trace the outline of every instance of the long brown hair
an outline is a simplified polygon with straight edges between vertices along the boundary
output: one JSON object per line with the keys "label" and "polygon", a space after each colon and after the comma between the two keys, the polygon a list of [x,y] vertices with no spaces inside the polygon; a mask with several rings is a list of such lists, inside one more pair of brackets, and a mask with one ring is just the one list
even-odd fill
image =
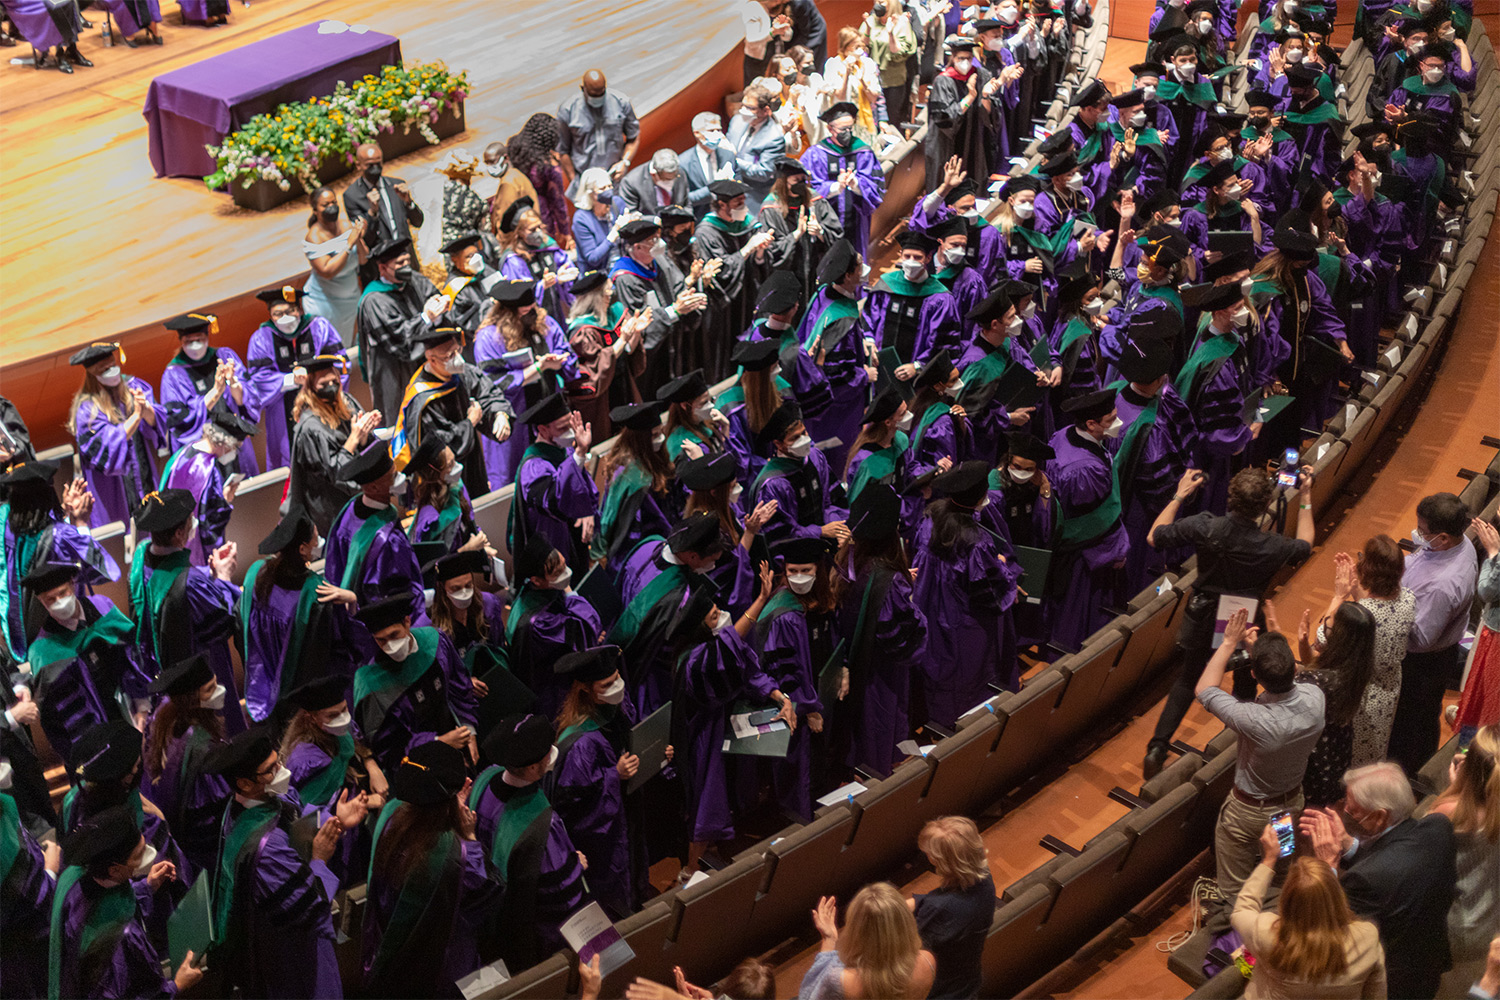
{"label": "long brown hair", "polygon": [[522,322],[519,311],[512,307],[493,300],[480,325],[493,325],[501,335],[507,351],[512,352],[528,347],[545,346],[545,327],[548,314],[541,305],[537,304],[534,311],[535,319],[533,326],[529,331]]}
{"label": "long brown hair", "polygon": [[1326,863],[1311,857],[1299,857],[1293,861],[1279,902],[1279,916],[1274,925],[1274,940],[1263,956],[1265,962],[1285,977],[1308,983],[1322,982],[1345,973],[1348,967],[1345,944],[1354,917],[1336,875]]}
{"label": "long brown hair", "polygon": [[826,614],[834,610],[838,603],[834,593],[831,568],[828,561],[825,557],[816,563],[815,578],[812,588],[805,594],[798,594],[788,588],[790,593],[807,612],[817,614]]}
{"label": "long brown hair", "polygon": [[286,589],[297,589],[301,587],[309,570],[295,544],[264,559],[265,564],[257,576],[254,589],[255,600],[264,601],[268,599],[274,586],[278,585]]}
{"label": "long brown hair", "polygon": [[740,382],[745,402],[747,423],[751,432],[758,434],[783,401],[769,367],[758,371],[746,371],[741,375]]}
{"label": "long brown hair", "polygon": [[[1459,834],[1477,833],[1492,844],[1500,842],[1500,735],[1493,724],[1480,728],[1469,745],[1454,779],[1431,805],[1435,806],[1452,802],[1454,806],[1451,817],[1452,827]],[[1430,806],[1418,814],[1425,815],[1432,810]]]}
{"label": "long brown hair", "polygon": [[434,598],[428,612],[433,626],[452,637],[458,625],[463,624],[472,630],[481,642],[488,640],[489,626],[477,584],[474,588],[475,593],[468,607],[460,610],[454,606],[446,591],[445,581],[440,581],[434,592]]}
{"label": "long brown hair", "polygon": [[563,702],[556,719],[556,729],[560,733],[572,726],[598,716],[598,706],[591,694],[592,685],[574,680]]}
{"label": "long brown hair", "polygon": [[[869,447],[872,452],[889,446],[881,443],[892,428],[887,422],[897,415],[892,413],[892,417],[886,420],[864,424],[849,450],[843,472],[843,480],[847,483],[855,459],[863,448]],[[892,433],[892,442],[895,434]]]}
{"label": "long brown hair", "polygon": [[67,429],[71,435],[78,435],[76,419],[79,406],[86,401],[92,402],[111,424],[119,424],[135,412],[136,404],[129,392],[129,377],[122,372],[120,383],[114,387],[105,387],[85,368],[82,384],[71,401]]}
{"label": "long brown hair", "polygon": [[[173,695],[156,710],[149,723],[143,765],[148,775],[154,780],[162,774],[165,765],[169,743],[185,734],[193,726],[203,727],[217,741],[225,739],[225,728],[219,714],[200,706],[195,690],[187,695]],[[187,703],[190,698],[193,703],[190,707]]]}
{"label": "long brown hair", "polygon": [[721,528],[731,539],[731,545],[739,545],[743,533],[729,505],[729,495],[736,483],[732,480],[707,491],[690,491],[684,510],[684,518],[696,513],[711,513],[718,517]]}
{"label": "long brown hair", "polygon": [[324,425],[335,430],[345,430],[353,420],[354,414],[346,399],[346,394],[342,388],[333,401],[325,401],[311,390],[311,378],[299,390],[294,400],[291,418],[294,427],[304,411],[311,410]]}
{"label": "long brown hair", "polygon": [[849,543],[841,548],[835,557],[835,564],[840,571],[833,578],[835,599],[841,603],[852,589],[857,578],[879,567],[887,569],[893,573],[910,574],[910,563],[899,532],[893,531],[889,536],[876,539],[863,539],[853,536]]}
{"label": "long brown hair", "polygon": [[606,489],[616,470],[633,462],[652,477],[651,490],[658,493],[664,491],[673,476],[673,467],[663,452],[652,445],[655,430],[641,430],[622,426],[611,448],[601,457],[598,479],[601,489]]}
{"label": "long brown hair", "polygon": [[685,402],[672,402],[669,407],[665,424],[666,433],[670,436],[673,431],[679,428],[686,428],[696,432],[706,432],[706,436],[712,437],[713,427],[710,423],[699,422],[693,412],[693,400]]}
{"label": "long brown hair", "polygon": [[1268,278],[1277,283],[1283,292],[1289,292],[1297,275],[1297,270],[1293,268],[1291,260],[1280,249],[1273,249],[1254,266],[1249,274],[1251,278]]}
{"label": "long brown hair", "polygon": [[456,797],[450,797],[435,805],[419,806],[403,801],[391,816],[378,842],[372,862],[372,871],[398,885],[405,882],[415,869],[425,864],[439,837],[444,833],[458,830],[460,816]]}
{"label": "long brown hair", "polygon": [[280,747],[280,760],[285,761],[289,760],[292,752],[299,744],[312,743],[332,759],[337,752],[337,738],[323,729],[312,713],[301,708],[294,716],[284,732]]}

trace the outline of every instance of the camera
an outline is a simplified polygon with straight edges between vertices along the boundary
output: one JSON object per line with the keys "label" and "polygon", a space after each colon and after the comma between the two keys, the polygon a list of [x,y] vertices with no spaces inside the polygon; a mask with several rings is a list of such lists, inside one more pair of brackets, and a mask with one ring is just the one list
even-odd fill
{"label": "camera", "polygon": [[1282,463],[1276,475],[1278,485],[1289,488],[1297,487],[1299,454],[1296,448],[1287,448],[1284,453]]}

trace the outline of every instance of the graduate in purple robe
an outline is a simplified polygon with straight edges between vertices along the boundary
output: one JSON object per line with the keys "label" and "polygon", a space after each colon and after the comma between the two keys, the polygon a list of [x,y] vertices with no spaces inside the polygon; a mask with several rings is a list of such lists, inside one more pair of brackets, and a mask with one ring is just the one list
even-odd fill
{"label": "graduate in purple robe", "polygon": [[476,742],[476,702],[472,682],[448,636],[429,626],[413,627],[405,594],[363,606],[356,617],[367,627],[377,648],[374,660],[359,668],[355,675],[351,700],[356,729],[385,773],[393,773],[402,758],[413,746],[435,739],[466,749],[472,757]]}
{"label": "graduate in purple robe", "polygon": [[1130,346],[1120,360],[1120,371],[1128,383],[1117,390],[1116,413],[1123,426],[1119,435],[1106,442],[1116,469],[1125,528],[1129,542],[1124,585],[1126,594],[1135,594],[1166,570],[1166,555],[1146,544],[1146,536],[1152,524],[1176,494],[1177,483],[1199,449],[1197,424],[1193,413],[1167,379],[1174,365],[1172,342],[1158,338]]}
{"label": "graduate in purple robe", "polygon": [[[346,791],[349,798],[365,791],[367,806],[373,811],[383,807],[389,796],[388,779],[370,751],[352,732],[352,716],[347,698],[348,680],[332,676],[311,681],[288,692],[278,716],[286,722],[280,749],[283,761],[291,773],[290,784],[302,803],[331,811]],[[355,882],[366,873],[356,868],[339,872],[342,878]],[[341,841],[341,855],[351,841]],[[361,853],[368,860],[368,842]],[[335,854],[334,862],[346,860]]]}
{"label": "graduate in purple robe", "polygon": [[800,345],[799,358],[810,358],[827,385],[832,402],[825,407],[807,408],[805,394],[797,394],[810,430],[819,441],[837,437],[840,442],[827,456],[834,469],[841,469],[859,427],[858,415],[867,404],[871,386],[879,374],[873,363],[872,346],[859,331],[859,300],[863,262],[848,241],[835,242],[823,259],[817,277],[820,285],[803,315],[797,336]]}
{"label": "graduate in purple robe", "polygon": [[561,553],[541,536],[534,536],[515,557],[515,577],[520,581],[504,627],[508,670],[536,696],[539,714],[555,715],[567,690],[567,683],[555,676],[551,667],[559,657],[596,644],[604,625],[592,604],[572,590],[574,575]]}
{"label": "graduate in purple robe", "polygon": [[702,454],[717,454],[732,450],[729,421],[715,406],[702,369],[696,369],[667,382],[658,389],[655,399],[669,404],[664,429],[667,435],[665,445],[669,457],[674,463],[685,456],[692,458]]}
{"label": "graduate in purple robe", "polygon": [[[962,218],[955,215],[929,227],[926,233],[940,243],[934,257],[935,277],[953,294],[960,314],[966,316],[988,295],[988,284],[984,274],[968,263],[968,225]],[[974,324],[965,319],[963,341],[970,340],[974,331]]]}
{"label": "graduate in purple robe", "polygon": [[[472,678],[487,668],[491,656],[504,647],[507,612],[503,593],[492,580],[492,557],[485,550],[470,550],[443,556],[425,568],[424,579],[433,586],[433,596],[429,605],[429,616],[433,626],[448,634]],[[475,683],[476,696],[484,698],[488,690],[480,683]]]}
{"label": "graduate in purple robe", "polygon": [[[633,865],[633,859],[644,859],[643,830],[628,817],[625,784],[640,769],[640,758],[628,751],[631,727],[638,721],[627,698],[618,646],[597,646],[561,657],[553,669],[571,685],[558,717],[557,764],[543,782],[547,794],[576,848],[589,859],[587,880],[592,894],[618,920],[638,909],[638,885],[643,884],[645,865]],[[628,801],[637,806],[638,794]]]}
{"label": "graduate in purple robe", "polygon": [[940,348],[949,348],[956,352],[962,349],[963,322],[954,297],[929,271],[937,242],[924,234],[907,231],[900,236],[899,269],[885,273],[871,290],[856,326],[862,338],[873,343],[875,350],[893,349],[899,362],[894,374],[898,378],[909,379],[932,352]]}
{"label": "graduate in purple robe", "polygon": [[58,874],[50,914],[47,996],[89,998],[171,996],[198,983],[204,971],[193,967],[191,953],[182,962],[173,979],[163,976],[160,953],[147,932],[146,921],[157,902],[152,898],[178,875],[172,862],[157,859],[155,849],[146,842],[132,812],[123,805],[101,811],[65,839],[62,854],[66,867]]}
{"label": "graduate in purple robe", "polygon": [[914,419],[910,433],[909,472],[913,478],[935,474],[974,457],[968,421],[955,402],[966,387],[946,350],[940,350],[932,356],[912,383],[916,391],[908,405]]}
{"label": "graduate in purple robe", "polygon": [[664,452],[665,434],[659,422],[667,404],[657,401],[614,407],[608,415],[617,432],[615,443],[601,459],[601,477],[606,485],[600,508],[599,524],[590,547],[590,559],[604,560],[611,574],[618,580],[627,554],[649,535],[665,536],[680,515],[680,497],[671,487],[673,469]]}
{"label": "graduate in purple robe", "polygon": [[579,269],[555,240],[538,214],[531,199],[523,196],[510,205],[500,219],[500,244],[503,251],[499,271],[505,278],[532,282],[535,289],[535,301],[554,316],[565,317],[574,299],[571,289],[572,281],[579,276]]}
{"label": "graduate in purple robe", "polygon": [[795,278],[788,272],[774,272],[761,287],[757,311],[776,306],[787,306],[781,314],[789,319],[784,342],[781,335],[768,336],[760,317],[734,349],[730,359],[739,367],[739,381],[725,389],[714,401],[715,408],[727,417],[729,425],[728,452],[744,472],[739,478],[747,486],[758,475],[767,458],[754,447],[756,438],[768,418],[785,401],[797,398],[789,382],[781,377],[779,371],[783,358],[791,360],[794,371],[803,361],[822,388],[821,398],[814,398],[814,404],[823,413],[832,401],[832,393],[822,369],[799,349],[791,322],[798,314],[798,292]]}
{"label": "graduate in purple robe", "polygon": [[90,586],[119,579],[120,568],[89,532],[89,514],[93,500],[86,487],[76,480],[65,489],[61,502],[53,485],[58,466],[52,462],[24,461],[0,474],[0,548],[5,576],[0,591],[0,624],[4,631],[4,641],[0,643],[0,661],[13,670],[26,660],[28,637],[25,621],[32,593],[22,582],[32,568],[44,564],[70,563],[79,565],[79,583],[87,594]]}
{"label": "graduate in purple robe", "polygon": [[1147,110],[1144,90],[1138,88],[1121,94],[1109,101],[1112,111],[1112,119],[1106,126],[1111,143],[1106,164],[1108,181],[1094,189],[1096,204],[1110,199],[1114,190],[1133,189],[1137,197],[1148,198],[1164,188],[1167,152],[1164,147],[1162,132],[1152,125],[1152,116]]}
{"label": "graduate in purple robe", "polygon": [[224,806],[230,795],[228,784],[221,778],[203,770],[209,750],[226,736],[222,713],[225,695],[205,656],[197,655],[165,668],[149,688],[153,695],[165,696],[146,727],[142,788],[144,796],[157,805],[191,867],[184,874],[185,881],[213,865],[216,855]]}
{"label": "graduate in purple robe", "polygon": [[[360,606],[399,593],[407,595],[412,618],[424,614],[422,568],[400,523],[400,513],[393,502],[393,493],[404,487],[405,475],[396,471],[386,447],[379,441],[343,463],[340,476],[359,485],[361,493],[350,501],[334,520],[325,549],[324,577],[332,585],[355,593]],[[373,654],[373,648],[360,641],[364,655]]]}
{"label": "graduate in purple robe", "polygon": [[[291,776],[266,730],[257,726],[213,750],[204,766],[230,783],[233,796],[222,818],[222,837],[214,869],[205,876],[212,879],[214,957],[224,990],[236,985],[245,996],[339,998],[344,995],[334,948],[337,938],[330,907],[340,885],[329,864],[342,838],[362,826],[369,808],[364,794],[340,796],[330,810],[303,804],[290,786]],[[311,815],[318,829],[306,859],[292,840],[292,823]]]}
{"label": "graduate in purple robe", "polygon": [[1122,517],[1122,506],[1105,440],[1118,434],[1122,426],[1115,412],[1116,392],[1105,389],[1067,400],[1062,409],[1072,423],[1053,434],[1049,443],[1056,456],[1045,467],[1046,478],[1060,507],[1061,521],[1053,535],[1054,558],[1048,584],[1051,642],[1067,650],[1077,650],[1085,638],[1108,622],[1105,606],[1118,606],[1121,594],[1120,575],[1130,548]]}
{"label": "graduate in purple robe", "polygon": [[1300,63],[1289,66],[1286,71],[1290,100],[1283,114],[1282,127],[1296,142],[1300,164],[1295,178],[1312,177],[1328,183],[1341,159],[1340,117],[1336,103],[1323,97],[1318,91],[1318,80],[1322,74],[1314,67]]}
{"label": "graduate in purple robe", "polygon": [[229,692],[223,712],[227,731],[232,735],[246,728],[230,645],[239,624],[234,614],[241,590],[231,581],[237,558],[236,544],[227,543],[210,554],[209,567],[191,566],[189,549],[196,527],[193,496],[185,490],[169,489],[150,494],[134,514],[137,530],[150,535],[150,544],[138,543],[129,575],[129,591],[136,624],[135,643],[140,663],[151,673],[200,653],[208,659],[220,684]]}
{"label": "graduate in purple robe", "polygon": [[[744,514],[740,500],[743,489],[735,477],[735,467],[731,455],[708,456],[683,463],[678,469],[678,481],[690,492],[685,508],[685,517],[705,512],[717,518],[721,537],[727,548],[705,575],[714,583],[724,607],[737,615],[753,601],[758,588],[756,580],[758,564],[769,559],[769,552],[763,534],[769,522],[775,519],[780,508],[775,500],[761,501]],[[630,581],[633,597],[672,553],[669,545],[664,545],[652,560],[650,569],[633,576]]]}
{"label": "graduate in purple robe", "polygon": [[[747,641],[758,652],[761,671],[794,703],[797,720],[786,757],[767,761],[774,797],[784,811],[810,823],[812,815],[813,734],[824,733],[825,709],[819,691],[823,671],[842,657],[836,626],[836,605],[831,578],[830,543],[819,537],[790,538],[773,547],[772,553],[783,560],[785,583],[766,603]],[[739,790],[741,803],[754,804],[759,783],[755,780],[758,758],[743,759],[739,775],[750,779]]]}
{"label": "graduate in purple robe", "polygon": [[[506,891],[495,934],[488,946],[512,968],[525,969],[565,946],[560,927],[570,916],[591,900],[579,854],[560,816],[549,801],[542,779],[556,765],[559,755],[552,723],[538,714],[516,714],[502,719],[484,743],[484,756],[494,763],[479,775],[469,792],[468,805],[476,817],[476,835],[492,867],[504,876]],[[482,950],[481,957],[487,960],[497,957]]]}
{"label": "graduate in purple robe", "polygon": [[[521,413],[532,400],[559,391],[564,384],[576,382],[580,377],[577,358],[569,343],[567,334],[553,315],[539,307],[531,282],[505,279],[490,289],[496,303],[487,311],[473,341],[474,362],[503,392],[513,413]],[[513,481],[530,438],[517,427],[504,442],[486,435],[481,441],[489,489],[497,490]],[[529,352],[530,361],[520,352]]]}
{"label": "graduate in purple robe", "polygon": [[965,711],[990,696],[992,683],[1007,690],[1019,690],[1019,670],[1013,640],[1006,642],[1008,610],[1016,588],[1007,575],[996,537],[977,521],[977,512],[987,498],[990,467],[982,461],[969,461],[933,479],[933,489],[946,495],[929,504],[915,540],[917,574],[913,599],[928,623],[928,637],[920,675],[925,713],[912,721],[931,721],[950,728]]}
{"label": "graduate in purple robe", "polygon": [[[1107,367],[1104,381],[1113,382],[1117,373],[1115,366],[1132,337],[1132,331],[1176,331],[1182,327],[1183,311],[1180,295],[1175,287],[1177,275],[1185,269],[1183,262],[1193,250],[1187,239],[1171,226],[1153,226],[1141,237],[1140,258],[1132,274],[1127,274],[1122,285],[1128,289],[1120,306],[1114,309],[1099,337],[1099,353]],[[1118,243],[1114,250],[1114,266],[1120,268],[1124,250]],[[1129,217],[1127,209],[1122,209],[1122,226]]]}
{"label": "graduate in purple robe", "polygon": [[815,448],[796,403],[782,403],[757,436],[757,445],[770,457],[749,490],[749,502],[752,509],[770,501],[777,502],[777,513],[765,527],[766,541],[772,544],[789,538],[848,537],[843,522],[844,512],[830,502],[829,491],[831,474],[827,457]]}
{"label": "graduate in purple robe", "polygon": [[257,548],[264,558],[251,565],[245,577],[237,609],[242,639],[247,711],[256,722],[269,719],[275,706],[287,692],[317,678],[332,676],[350,682],[354,669],[353,624],[349,610],[356,600],[354,592],[335,586],[307,567],[323,550],[323,541],[307,513],[299,506],[293,506]]}
{"label": "graduate in purple robe", "polygon": [[1065,240],[1071,238],[1073,222],[1094,223],[1094,199],[1087,187],[1088,177],[1075,152],[1065,152],[1048,159],[1039,167],[1045,186],[1035,199],[1035,230],[1046,236]]}
{"label": "graduate in purple robe", "polygon": [[425,438],[406,463],[405,472],[409,475],[412,510],[406,534],[414,547],[431,548],[447,553],[485,548],[488,544],[487,536],[478,529],[469,495],[464,485],[465,467],[441,435],[434,434]]}
{"label": "graduate in purple robe", "polygon": [[[246,365],[235,351],[226,347],[210,347],[209,337],[218,333],[217,318],[211,314],[189,313],[167,321],[166,327],[177,332],[181,346],[162,373],[160,406],[165,422],[168,449],[175,451],[197,440],[217,408],[248,421],[252,433],[261,412],[250,385]],[[249,477],[260,471],[253,447],[245,434],[237,444],[236,469]],[[284,460],[271,462],[272,468],[287,464]]]}
{"label": "graduate in purple robe", "polygon": [[458,993],[455,981],[473,972],[481,963],[480,933],[502,904],[507,891],[503,873],[488,862],[486,846],[476,838],[476,816],[464,803],[469,784],[464,753],[437,741],[414,748],[391,778],[392,798],[382,810],[375,827],[375,844],[368,873],[367,906],[364,914],[362,971],[365,988],[373,995],[406,996],[444,996]]}
{"label": "graduate in purple robe", "polygon": [[873,149],[853,134],[857,108],[850,102],[837,102],[821,113],[818,118],[828,124],[829,136],[811,147],[800,158],[816,193],[830,202],[842,224],[843,235],[862,256],[868,248],[870,221],[885,196],[884,176]]}
{"label": "graduate in purple robe", "polygon": [[[1000,499],[992,499],[992,506],[998,506],[1011,545],[1043,549],[1051,547],[1057,511],[1043,465],[1056,457],[1053,449],[1045,442],[1026,432],[1014,432],[1008,435],[1009,454],[1003,456],[1003,465],[990,475],[990,489],[1001,493]],[[1022,641],[1028,643],[1045,640],[1045,635],[1039,615],[1045,581],[1027,581],[1029,600],[1016,610],[1017,630]]]}
{"label": "graduate in purple robe", "polygon": [[1420,53],[1413,73],[1404,79],[1392,92],[1386,103],[1405,110],[1408,116],[1424,116],[1437,124],[1443,133],[1451,133],[1456,127],[1459,111],[1463,104],[1463,97],[1450,71],[1449,61],[1455,53],[1453,43],[1440,40],[1429,40]]}
{"label": "graduate in purple robe", "polygon": [[61,849],[53,842],[43,849],[26,826],[16,801],[10,794],[12,775],[10,760],[0,757],[0,842],[16,845],[0,861],[0,924],[7,930],[0,938],[0,975],[8,993],[17,996],[42,996],[47,988],[48,966],[47,960],[48,938],[55,880],[61,869]]}
{"label": "graduate in purple robe", "polygon": [[1001,232],[978,210],[977,199],[979,189],[974,180],[968,179],[955,157],[944,165],[943,181],[934,191],[918,201],[907,221],[907,228],[917,232],[926,232],[928,228],[955,216],[965,221],[967,234],[966,255],[967,264],[984,276],[995,275],[1005,262],[1005,246]]}
{"label": "graduate in purple robe", "polygon": [[95,343],[72,354],[69,365],[84,367],[83,383],[71,407],[68,428],[76,440],[84,478],[94,499],[90,524],[95,527],[126,520],[144,496],[156,488],[155,453],[168,442],[165,418],[157,412],[153,388],[146,381],[122,374],[124,356],[117,343]]}
{"label": "graduate in purple robe", "polygon": [[913,581],[900,532],[902,504],[895,491],[885,484],[871,482],[852,503],[850,515],[851,545],[840,554],[841,574],[836,586],[839,603],[835,628],[848,645],[838,688],[839,706],[824,706],[848,724],[846,766],[886,776],[904,756],[895,746],[910,735],[911,680],[923,662],[928,638],[927,619],[914,602]]}
{"label": "graduate in purple robe", "polygon": [[1245,463],[1246,449],[1262,428],[1256,423],[1246,424],[1242,418],[1247,399],[1261,389],[1249,384],[1249,357],[1244,343],[1252,317],[1238,283],[1208,286],[1204,292],[1195,292],[1190,299],[1192,307],[1201,310],[1199,327],[1192,351],[1172,381],[1175,392],[1192,413],[1198,431],[1196,448],[1188,463],[1191,467],[1204,470],[1209,478],[1203,504],[1209,512],[1222,516],[1226,508],[1228,481]]}
{"label": "graduate in purple robe", "polygon": [[517,553],[533,535],[542,537],[563,554],[572,569],[580,572],[588,567],[588,547],[596,527],[599,490],[584,463],[593,440],[591,430],[569,406],[565,395],[553,392],[525,411],[518,420],[532,428],[536,439],[524,452],[517,473],[515,496],[510,509],[508,549]]}
{"label": "graduate in purple robe", "polygon": [[240,479],[231,480],[241,446],[255,432],[254,424],[219,406],[202,427],[197,441],[184,445],[169,457],[163,469],[161,483],[163,489],[184,489],[195,498],[197,531],[189,547],[192,564],[198,566],[208,566],[210,557],[222,544]]}
{"label": "graduate in purple robe", "polygon": [[1201,133],[1208,127],[1210,114],[1214,112],[1218,99],[1207,73],[1207,67],[1200,67],[1198,48],[1193,39],[1183,33],[1165,40],[1157,53],[1167,61],[1168,75],[1161,77],[1156,88],[1156,98],[1170,114],[1169,132],[1172,137],[1164,184],[1166,190],[1178,190]]}
{"label": "graduate in purple robe", "polygon": [[81,762],[73,747],[91,729],[113,720],[129,722],[148,713],[150,677],[140,668],[130,641],[135,625],[106,598],[80,596],[77,588],[78,564],[45,564],[36,567],[23,581],[47,613],[27,651],[31,686],[40,710],[40,723],[53,749],[60,755],[71,778]]}

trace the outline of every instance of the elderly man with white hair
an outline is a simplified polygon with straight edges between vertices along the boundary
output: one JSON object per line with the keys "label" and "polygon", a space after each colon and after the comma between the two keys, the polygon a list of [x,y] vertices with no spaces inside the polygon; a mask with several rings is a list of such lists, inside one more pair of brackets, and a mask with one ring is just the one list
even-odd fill
{"label": "elderly man with white hair", "polygon": [[681,174],[678,154],[669,149],[660,149],[655,152],[647,163],[639,165],[627,173],[618,185],[618,193],[627,208],[645,215],[656,215],[660,209],[670,205],[686,205],[689,194],[688,182]]}
{"label": "elderly man with white hair", "polygon": [[677,154],[680,174],[687,187],[687,200],[684,204],[692,209],[696,221],[700,221],[711,207],[712,196],[707,186],[717,180],[738,180],[738,170],[734,150],[726,145],[721,118],[714,112],[703,112],[693,116],[691,126],[695,142],[694,146]]}
{"label": "elderly man with white hair", "polygon": [[1311,841],[1315,855],[1337,870],[1353,913],[1377,922],[1386,956],[1388,995],[1402,998],[1434,998],[1443,973],[1451,966],[1447,918],[1455,894],[1457,881],[1455,836],[1449,819],[1437,813],[1414,819],[1416,800],[1404,771],[1395,762],[1383,761],[1348,771],[1344,777],[1346,795],[1342,813],[1331,809],[1308,809],[1299,822],[1302,834]]}

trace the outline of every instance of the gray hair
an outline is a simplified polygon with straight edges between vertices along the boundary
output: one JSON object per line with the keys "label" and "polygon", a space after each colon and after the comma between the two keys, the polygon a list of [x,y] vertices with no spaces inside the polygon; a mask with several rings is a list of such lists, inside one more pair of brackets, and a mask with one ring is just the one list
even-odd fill
{"label": "gray hair", "polygon": [[1393,826],[1410,817],[1416,808],[1416,801],[1409,782],[1402,768],[1394,762],[1383,761],[1348,770],[1344,775],[1345,793],[1367,811],[1385,810],[1388,815],[1388,826]]}
{"label": "gray hair", "polygon": [[676,153],[670,149],[660,149],[653,154],[650,161],[650,171],[654,174],[676,174],[679,170],[679,162]]}
{"label": "gray hair", "polygon": [[576,208],[585,211],[592,210],[595,204],[594,191],[598,189],[609,189],[613,187],[613,179],[606,169],[599,167],[590,167],[579,175],[573,201]]}
{"label": "gray hair", "polygon": [[230,451],[235,451],[240,448],[241,442],[226,431],[211,422],[205,422],[202,431],[202,436],[210,445]]}
{"label": "gray hair", "polygon": [[696,133],[702,133],[711,129],[716,129],[722,131],[722,120],[716,112],[699,112],[691,121],[691,130]]}

